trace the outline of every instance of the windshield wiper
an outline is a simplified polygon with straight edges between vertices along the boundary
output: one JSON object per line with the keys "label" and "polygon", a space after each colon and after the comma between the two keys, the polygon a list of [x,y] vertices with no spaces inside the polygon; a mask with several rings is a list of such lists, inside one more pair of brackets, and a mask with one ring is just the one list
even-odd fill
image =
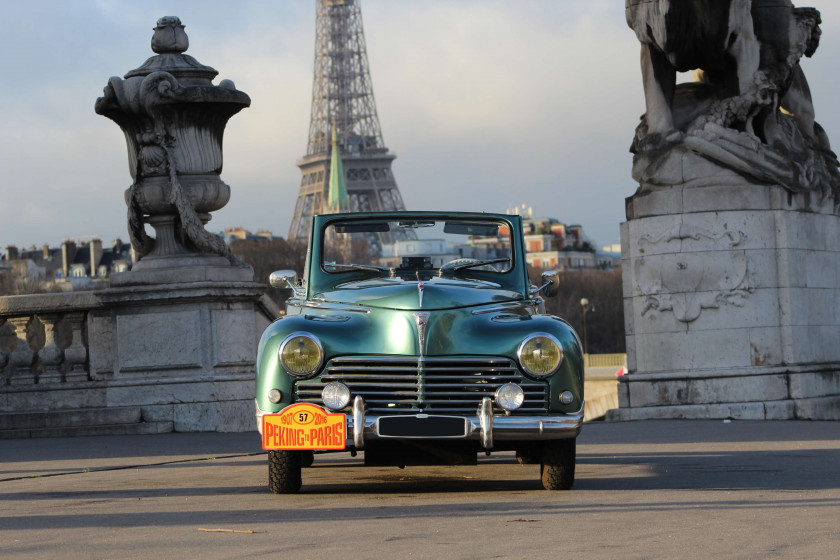
{"label": "windshield wiper", "polygon": [[370,271],[379,273],[384,272],[391,272],[392,268],[372,265],[345,263],[340,264],[334,263],[325,263],[324,267],[329,270],[359,270]]}
{"label": "windshield wiper", "polygon": [[480,266],[502,263],[510,263],[510,258],[498,258],[496,259],[490,259],[484,260],[474,259],[470,259],[469,262],[451,263],[446,264],[440,267],[441,272],[453,272]]}

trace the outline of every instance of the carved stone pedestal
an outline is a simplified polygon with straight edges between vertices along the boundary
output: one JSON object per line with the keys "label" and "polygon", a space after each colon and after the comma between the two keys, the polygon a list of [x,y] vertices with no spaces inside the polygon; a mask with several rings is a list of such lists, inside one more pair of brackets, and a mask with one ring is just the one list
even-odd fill
{"label": "carved stone pedestal", "polygon": [[91,311],[88,326],[90,345],[90,375],[93,381],[105,381],[105,407],[140,406],[145,421],[172,421],[176,431],[250,431],[254,429],[254,365],[259,335],[280,310],[263,294],[264,287],[253,282],[227,282],[212,281],[150,286],[116,287],[96,293],[102,308]]}
{"label": "carved stone pedestal", "polygon": [[815,419],[840,419],[840,221],[832,195],[821,197],[815,192],[795,194],[779,186],[758,186],[733,172],[700,170],[697,180],[680,185],[642,189],[627,200],[627,221],[621,228],[628,374],[621,378],[619,389],[620,408],[612,412],[610,419],[623,420],[658,418]]}

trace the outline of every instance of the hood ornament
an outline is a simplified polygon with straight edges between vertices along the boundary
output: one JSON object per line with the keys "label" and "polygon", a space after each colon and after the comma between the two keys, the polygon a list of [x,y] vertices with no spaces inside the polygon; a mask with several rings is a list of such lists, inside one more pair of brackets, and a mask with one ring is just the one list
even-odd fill
{"label": "hood ornament", "polygon": [[423,304],[424,285],[423,284],[421,279],[420,278],[419,271],[417,271],[416,274],[418,285],[418,287],[419,307],[422,308]]}
{"label": "hood ornament", "polygon": [[419,348],[419,354],[421,357],[425,355],[426,337],[426,332],[428,320],[430,316],[430,312],[414,312],[413,314],[417,327],[418,344]]}

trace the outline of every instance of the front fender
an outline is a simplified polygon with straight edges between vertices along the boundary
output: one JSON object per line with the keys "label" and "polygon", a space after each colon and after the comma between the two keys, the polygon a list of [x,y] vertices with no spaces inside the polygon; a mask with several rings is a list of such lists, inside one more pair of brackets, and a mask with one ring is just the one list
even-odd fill
{"label": "front fender", "polygon": [[[584,398],[584,373],[582,348],[577,335],[568,323],[554,316],[541,314],[533,315],[517,315],[501,313],[462,318],[454,323],[450,332],[457,333],[457,346],[460,353],[475,355],[501,355],[512,359],[519,367],[518,352],[521,343],[529,336],[536,333],[547,333],[557,338],[563,348],[564,359],[558,371],[549,378],[550,396],[549,410],[553,412],[573,413],[581,409]],[[440,336],[443,340],[438,340],[434,324],[430,322],[430,352],[452,343],[453,337]],[[574,399],[568,406],[559,402],[559,394],[565,391],[572,391]],[[452,347],[446,347],[441,356],[451,352]]]}
{"label": "front fender", "polygon": [[[411,312],[376,308],[367,313],[318,313],[285,316],[266,328],[259,345],[256,376],[256,395],[259,406],[264,411],[275,412],[293,403],[293,379],[282,369],[278,356],[279,347],[290,334],[301,331],[310,333],[320,340],[325,354],[324,364],[336,356],[371,355],[417,356],[421,352],[416,319]],[[583,356],[577,335],[565,321],[551,315],[477,314],[473,314],[469,309],[432,311],[427,323],[425,356],[504,356],[519,364],[517,353],[521,343],[529,335],[540,332],[551,334],[562,344],[565,358],[558,372],[549,379],[550,393],[549,409],[553,412],[571,413],[580,410],[584,398],[583,375]],[[559,394],[569,390],[576,396],[571,404],[564,405],[559,402]],[[282,392],[282,400],[276,404],[268,401],[268,391],[274,388]]]}

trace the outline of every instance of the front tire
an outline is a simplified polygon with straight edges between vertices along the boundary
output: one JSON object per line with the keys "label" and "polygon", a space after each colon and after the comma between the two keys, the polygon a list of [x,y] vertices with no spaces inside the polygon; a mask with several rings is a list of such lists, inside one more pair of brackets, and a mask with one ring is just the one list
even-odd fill
{"label": "front tire", "polygon": [[574,485],[576,453],[576,437],[567,439],[546,441],[544,445],[541,467],[541,478],[544,488],[548,490],[569,490]]}
{"label": "front tire", "polygon": [[301,452],[295,451],[268,451],[268,461],[269,487],[272,492],[276,494],[282,494],[297,493],[301,487],[302,481],[301,477],[302,461]]}

